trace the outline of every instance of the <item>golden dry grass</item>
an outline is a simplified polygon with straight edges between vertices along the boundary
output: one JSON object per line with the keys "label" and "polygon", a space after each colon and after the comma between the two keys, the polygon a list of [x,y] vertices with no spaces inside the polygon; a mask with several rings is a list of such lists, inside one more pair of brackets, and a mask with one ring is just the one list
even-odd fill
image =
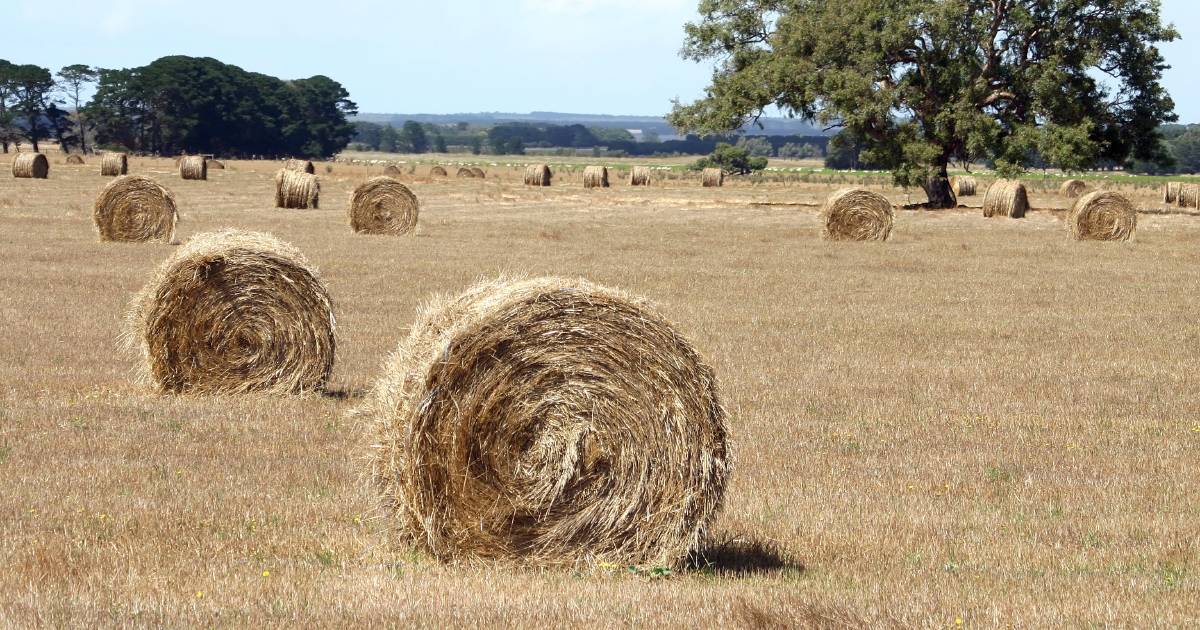
{"label": "golden dry grass", "polygon": [[[361,238],[344,226],[350,191],[379,170],[338,164],[322,180],[330,201],[319,211],[279,214],[265,194],[278,163],[231,162],[204,181],[174,181],[181,217],[179,238],[228,226],[270,232],[296,246],[320,269],[334,299],[341,334],[332,392],[326,396],[162,397],[133,380],[133,363],[115,346],[125,304],[173,247],[148,243],[116,247],[95,242],[89,206],[106,181],[86,169],[55,169],[48,180],[11,179],[6,156],[0,156],[0,310],[0,527],[0,626],[591,626],[794,625],[1037,626],[1189,626],[1200,622],[1200,387],[1200,325],[1194,315],[1200,287],[1200,217],[1177,210],[1139,216],[1137,241],[1121,245],[1069,241],[1063,221],[1070,199],[1031,189],[1033,210],[1024,221],[987,221],[977,210],[899,212],[887,244],[823,243],[818,208],[832,186],[727,185],[703,190],[697,178],[634,189],[618,183],[601,202],[578,187],[525,188],[520,168],[490,168],[488,180],[404,177],[423,202],[420,234],[404,241]],[[507,272],[582,277],[649,297],[712,364],[720,381],[737,461],[706,568],[659,578],[651,567],[537,571],[509,566],[446,566],[389,546],[362,480],[368,455],[362,429],[346,418],[431,293],[457,293],[479,278]],[[177,173],[170,160],[131,159],[130,171],[162,179]],[[1140,208],[1162,208],[1160,190],[1129,191]],[[903,204],[902,191],[872,188]]]}

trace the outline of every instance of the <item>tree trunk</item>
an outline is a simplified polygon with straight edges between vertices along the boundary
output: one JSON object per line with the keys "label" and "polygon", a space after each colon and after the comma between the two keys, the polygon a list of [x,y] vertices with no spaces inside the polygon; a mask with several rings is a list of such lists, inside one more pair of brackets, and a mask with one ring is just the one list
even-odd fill
{"label": "tree trunk", "polygon": [[958,204],[956,196],[950,184],[946,169],[942,167],[941,172],[927,179],[923,186],[928,198],[927,207],[931,209],[947,209],[956,208]]}

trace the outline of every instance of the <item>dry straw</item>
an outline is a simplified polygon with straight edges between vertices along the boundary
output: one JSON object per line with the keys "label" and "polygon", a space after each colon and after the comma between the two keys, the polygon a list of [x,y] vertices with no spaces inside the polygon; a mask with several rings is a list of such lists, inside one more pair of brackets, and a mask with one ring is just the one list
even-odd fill
{"label": "dry straw", "polygon": [[703,187],[719,187],[723,186],[724,180],[724,170],[717,168],[705,168],[702,173],[702,183]]}
{"label": "dry straw", "polygon": [[360,185],[351,193],[349,216],[350,225],[355,232],[369,234],[401,235],[411,232],[417,225],[419,210],[419,202],[415,195],[403,184],[388,176],[375,177]]}
{"label": "dry straw", "polygon": [[383,507],[403,539],[442,560],[515,559],[535,564],[570,565],[582,562],[677,566],[696,548],[721,506],[730,468],[726,434],[726,414],[720,403],[714,372],[664,318],[625,294],[580,280],[544,279],[483,282],[455,298],[434,300],[390,359],[359,415],[371,417],[375,444],[370,470]]}
{"label": "dry straw", "polygon": [[1200,208],[1200,185],[1194,184],[1181,184],[1178,195],[1177,204],[1183,208]]}
{"label": "dry straw", "polygon": [[394,165],[389,165],[384,168],[384,175],[393,177],[398,176],[402,174],[402,170],[398,166]]}
{"label": "dry straw", "polygon": [[430,176],[439,177],[444,177],[448,176],[447,170],[441,166],[433,166],[430,171]]}
{"label": "dry straw", "polygon": [[1088,184],[1081,180],[1075,179],[1071,179],[1066,181],[1061,185],[1060,190],[1061,195],[1073,198],[1078,197],[1088,192],[1089,188]]}
{"label": "dry straw", "polygon": [[301,172],[309,174],[315,174],[315,167],[312,161],[300,159],[288,159],[285,163],[284,169],[291,171]]}
{"label": "dry straw", "polygon": [[1164,185],[1163,194],[1164,192],[1163,199],[1164,203],[1171,204],[1177,203],[1181,186],[1181,182],[1168,182]]}
{"label": "dry straw", "polygon": [[319,198],[320,186],[316,176],[302,171],[281,169],[275,174],[275,204],[276,208],[301,209],[315,209],[319,207]]}
{"label": "dry straw", "polygon": [[651,183],[651,171],[648,167],[640,166],[635,166],[631,168],[630,181],[630,186],[649,186]]}
{"label": "dry straw", "polygon": [[102,156],[101,163],[101,175],[110,177],[124,175],[128,173],[128,159],[127,154],[119,152],[107,152]]}
{"label": "dry straw", "polygon": [[225,170],[225,165],[221,161],[214,159],[209,159],[207,162],[209,169],[221,170]]}
{"label": "dry straw", "polygon": [[322,389],[332,371],[335,354],[335,322],[327,288],[313,268],[299,251],[267,234],[232,230],[196,235],[159,267],[146,287],[135,297],[126,318],[126,341],[141,351],[143,375],[164,392],[181,393],[301,392]]}
{"label": "dry straw", "polygon": [[150,241],[169,242],[173,239],[178,216],[174,195],[167,189],[148,177],[137,175],[118,176],[108,183],[97,198],[94,205],[93,219],[101,241],[142,242]]}
{"label": "dry straw", "polygon": [[525,168],[524,175],[524,184],[530,186],[536,186],[543,187],[551,185],[553,175],[551,169],[546,164],[539,164],[535,165],[530,165]]}
{"label": "dry straw", "polygon": [[583,176],[584,187],[588,189],[593,188],[606,188],[610,187],[607,167],[603,166],[588,166],[584,169]]}
{"label": "dry straw", "polygon": [[1136,209],[1129,199],[1122,195],[1114,192],[1097,191],[1084,195],[1076,201],[1070,213],[1068,223],[1071,234],[1077,240],[1127,241],[1135,235],[1137,220]]}
{"label": "dry straw", "polygon": [[486,174],[485,171],[478,167],[471,167],[472,172],[476,178],[486,178]]}
{"label": "dry straw", "polygon": [[203,156],[183,156],[179,162],[179,168],[182,179],[187,180],[207,180],[207,159]]}
{"label": "dry straw", "polygon": [[460,167],[456,173],[456,177],[463,178],[475,178],[475,174],[470,168],[464,167]]}
{"label": "dry straw", "polygon": [[75,154],[69,154],[65,160],[65,164],[70,165],[84,165],[85,161],[81,155]]}
{"label": "dry straw", "polygon": [[20,153],[15,156],[11,166],[13,178],[25,178],[44,179],[48,178],[49,166],[49,161],[44,154],[36,153]]}
{"label": "dry straw", "polygon": [[1023,218],[1029,209],[1028,194],[1025,186],[1018,181],[1001,179],[993,183],[986,192],[983,203],[983,213],[985,217],[1002,216],[1014,218]]}
{"label": "dry straw", "polygon": [[893,206],[885,197],[866,190],[848,188],[837,191],[828,198],[822,210],[823,239],[830,240],[871,241],[887,241],[893,228],[895,214]]}
{"label": "dry straw", "polygon": [[977,193],[978,183],[975,177],[971,176],[957,176],[951,179],[951,185],[955,193],[956,197],[960,197],[975,196]]}

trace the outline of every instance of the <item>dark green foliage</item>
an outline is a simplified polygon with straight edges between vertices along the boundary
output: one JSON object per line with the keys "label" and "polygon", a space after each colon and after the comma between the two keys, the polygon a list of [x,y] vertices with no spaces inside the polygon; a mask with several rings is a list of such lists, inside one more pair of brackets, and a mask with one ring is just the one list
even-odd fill
{"label": "dark green foliage", "polygon": [[751,156],[747,149],[731,145],[727,143],[719,143],[710,155],[695,162],[689,167],[695,170],[701,170],[705,168],[720,168],[727,173],[743,175],[765,169],[768,163],[767,158]]}
{"label": "dark green foliage", "polygon": [[677,128],[714,133],[737,129],[772,105],[807,120],[845,128],[866,145],[862,158],[890,169],[897,185],[924,187],[934,206],[953,203],[945,172],[952,161],[992,160],[1005,175],[1023,170],[1035,154],[1063,169],[1076,170],[1133,158],[1152,159],[1161,153],[1157,126],[1173,119],[1173,103],[1159,83],[1165,65],[1156,44],[1177,38],[1177,32],[1161,23],[1156,0],[701,0],[699,22],[687,25],[686,58],[719,62],[706,97],[692,104],[677,104],[669,119]]}
{"label": "dark green foliage", "polygon": [[6,152],[10,143],[25,139],[30,142],[34,151],[39,151],[39,141],[51,137],[53,131],[45,117],[46,110],[54,103],[52,93],[56,85],[49,70],[35,65],[16,65],[0,59],[0,139]]}
{"label": "dark green foliage", "polygon": [[771,142],[767,138],[760,136],[746,136],[738,139],[736,146],[745,149],[751,156],[768,157],[773,156],[775,152]]}
{"label": "dark green foliage", "polygon": [[86,86],[96,82],[99,77],[99,72],[90,66],[82,64],[74,64],[62,68],[57,74],[59,88],[67,97],[74,110],[75,126],[74,132],[83,152],[87,152],[86,136],[87,132],[87,123],[83,108],[84,103],[82,93]]}
{"label": "dark green foliage", "polygon": [[411,153],[426,153],[429,149],[429,142],[424,128],[421,124],[414,121],[406,121],[403,126],[400,132],[400,144],[402,152]]}
{"label": "dark green foliage", "polygon": [[164,154],[211,153],[232,157],[249,156],[320,158],[330,156],[345,147],[356,130],[345,118],[357,112],[342,85],[325,76],[287,81],[252,72],[209,58],[173,56],[157,60],[144,67],[119,70],[101,70],[96,96],[84,111],[95,126],[97,142],[120,145],[132,150]]}

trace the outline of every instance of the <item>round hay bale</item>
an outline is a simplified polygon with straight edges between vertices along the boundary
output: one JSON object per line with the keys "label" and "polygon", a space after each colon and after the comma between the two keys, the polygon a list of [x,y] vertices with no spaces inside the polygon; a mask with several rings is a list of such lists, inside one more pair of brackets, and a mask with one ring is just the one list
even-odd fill
{"label": "round hay bale", "polygon": [[993,183],[986,192],[983,202],[983,213],[985,217],[1002,216],[1014,218],[1023,218],[1029,209],[1028,196],[1026,187],[1018,181],[1001,179]]}
{"label": "round hay bale", "polygon": [[1060,188],[1060,194],[1064,196],[1073,198],[1078,197],[1088,192],[1089,188],[1088,184],[1081,180],[1075,179],[1071,179],[1064,182]]}
{"label": "round hay bale", "polygon": [[703,170],[701,177],[703,187],[719,187],[723,186],[724,180],[724,171],[719,168],[707,168]]}
{"label": "round hay bale", "polygon": [[350,225],[355,232],[369,234],[401,235],[411,232],[417,225],[419,210],[419,201],[407,186],[386,175],[373,178],[358,186],[351,194],[349,213]]}
{"label": "round hay bale", "polygon": [[609,188],[608,168],[604,166],[588,166],[584,169],[583,176],[583,181],[585,189],[598,188]]}
{"label": "round hay bale", "polygon": [[1137,211],[1131,201],[1123,195],[1114,192],[1096,191],[1083,196],[1076,201],[1069,215],[1068,224],[1072,236],[1077,240],[1125,241],[1131,239],[1136,231]]}
{"label": "round hay bale", "polygon": [[179,162],[179,169],[182,179],[187,180],[207,180],[207,159],[202,156],[183,156]]}
{"label": "round hay bale", "polygon": [[93,220],[101,241],[124,242],[139,242],[154,241],[168,243],[173,239],[178,216],[174,195],[167,189],[148,177],[137,175],[124,175],[111,180],[103,189],[94,204]]}
{"label": "round hay bale", "polygon": [[398,166],[394,165],[389,165],[384,168],[384,175],[394,177],[398,176],[402,174],[402,170]]}
{"label": "round hay bale", "polygon": [[649,186],[651,183],[651,171],[648,167],[640,166],[635,166],[631,168],[630,181],[630,186]]}
{"label": "round hay bale", "polygon": [[456,173],[456,177],[463,178],[475,178],[475,174],[470,168],[464,167],[460,167]]}
{"label": "round hay bale", "polygon": [[141,350],[143,375],[162,392],[183,393],[301,392],[321,389],[329,378],[335,359],[335,320],[327,289],[317,272],[299,251],[267,234],[230,230],[194,236],[159,267],[148,284],[134,299],[126,318],[125,341]]}
{"label": "round hay bale", "polygon": [[107,152],[102,156],[101,163],[101,175],[110,177],[124,175],[128,174],[128,158],[127,154],[119,152]]}
{"label": "round hay bale", "polygon": [[480,179],[486,178],[486,172],[482,169],[478,167],[471,167],[472,172],[476,178],[482,178]]}
{"label": "round hay bale", "polygon": [[312,161],[301,159],[288,159],[285,163],[284,169],[291,171],[301,172],[309,174],[315,174],[315,166]]}
{"label": "round hay bale", "polygon": [[516,559],[535,564],[559,565],[596,560],[622,564],[679,565],[698,545],[721,506],[731,464],[726,441],[726,420],[713,371],[667,320],[623,293],[580,280],[541,279],[484,282],[459,296],[431,303],[391,358],[360,413],[373,419],[375,444],[371,472],[384,507],[400,535],[442,560]]}
{"label": "round hay bale", "polygon": [[221,170],[225,170],[225,165],[221,161],[214,159],[208,159],[207,164],[209,169]]}
{"label": "round hay bale", "polygon": [[430,171],[430,177],[447,177],[448,175],[446,169],[441,166],[433,166]]}
{"label": "round hay bale", "polygon": [[65,164],[70,165],[82,165],[87,164],[81,155],[75,154],[69,154],[65,160]]}
{"label": "round hay bale", "polygon": [[823,239],[830,240],[871,241],[887,241],[893,228],[895,212],[892,203],[881,195],[865,190],[848,188],[837,191],[828,198],[822,210],[823,230]]}
{"label": "round hay bale", "polygon": [[1169,204],[1177,203],[1179,195],[1181,184],[1180,182],[1168,182],[1164,185],[1163,194],[1163,202]]}
{"label": "round hay bale", "polygon": [[551,185],[553,175],[551,170],[548,165],[542,164],[526,166],[524,173],[524,185],[531,186],[547,187]]}
{"label": "round hay bale", "polygon": [[13,177],[18,178],[25,178],[44,179],[48,178],[49,166],[49,161],[44,154],[36,153],[18,153],[14,158],[11,167]]}
{"label": "round hay bale", "polygon": [[320,186],[316,176],[299,170],[280,169],[275,176],[275,207],[291,209],[318,209]]}
{"label": "round hay bale", "polygon": [[1177,203],[1180,208],[1200,208],[1200,185],[1194,184],[1181,184],[1178,195]]}
{"label": "round hay bale", "polygon": [[978,185],[977,179],[973,176],[967,176],[956,176],[951,179],[951,185],[957,197],[976,196]]}

